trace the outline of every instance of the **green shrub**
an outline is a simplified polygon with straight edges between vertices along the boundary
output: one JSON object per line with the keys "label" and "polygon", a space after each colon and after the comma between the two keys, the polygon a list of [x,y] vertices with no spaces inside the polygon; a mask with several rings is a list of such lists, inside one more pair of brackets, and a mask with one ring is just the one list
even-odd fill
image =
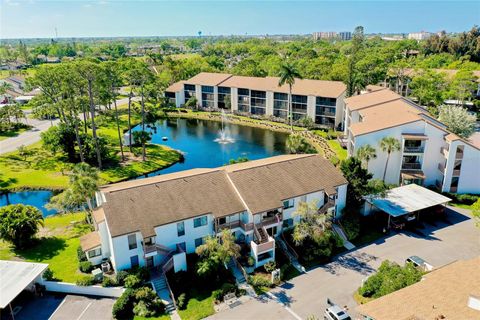
{"label": "green shrub", "polygon": [[138,302],[135,306],[133,310],[134,314],[143,317],[151,317],[155,316],[164,311],[164,305],[162,301],[158,297],[156,293],[149,287],[141,287],[135,291],[135,300]]}
{"label": "green shrub", "polygon": [[127,271],[121,270],[116,273],[116,283],[121,286],[125,285],[124,284],[125,278],[129,275]]}
{"label": "green shrub", "polygon": [[360,220],[359,213],[347,210],[344,210],[343,213],[341,220],[341,224],[346,235],[348,240],[351,241],[355,239],[359,236],[360,230]]}
{"label": "green shrub", "polygon": [[113,278],[105,276],[103,279],[102,284],[103,287],[113,287],[117,285],[116,281]]}
{"label": "green shrub", "polygon": [[142,282],[136,275],[131,274],[127,276],[124,281],[124,286],[127,288],[132,288],[132,289],[140,287],[140,286]]}
{"label": "green shrub", "polygon": [[79,268],[81,272],[86,273],[90,273],[94,268],[91,262],[89,261],[81,261],[79,264]]}
{"label": "green shrub", "polygon": [[81,246],[78,246],[77,249],[77,257],[79,262],[86,261],[87,261],[87,258],[85,253],[82,249]]}
{"label": "green shrub", "polygon": [[420,281],[422,277],[422,272],[413,266],[413,264],[408,264],[403,267],[393,262],[386,260],[381,265],[378,272],[368,278],[358,290],[359,294],[364,297],[368,297],[377,298],[393,292]]}
{"label": "green shrub", "polygon": [[220,301],[222,300],[224,295],[222,290],[221,289],[217,289],[212,292],[212,296],[215,301]]}
{"label": "green shrub", "polygon": [[480,197],[479,195],[469,194],[458,194],[454,193],[444,192],[442,194],[452,199],[452,202],[460,204],[471,205],[477,201]]}
{"label": "green shrub", "polygon": [[247,262],[248,266],[249,266],[251,267],[255,265],[255,259],[251,256],[249,256]]}
{"label": "green shrub", "polygon": [[236,292],[237,290],[237,286],[231,283],[224,283],[223,285],[222,283],[221,289],[224,295],[232,292]]}
{"label": "green shrub", "polygon": [[132,269],[131,269],[129,273],[129,274],[133,274],[139,278],[141,280],[145,282],[149,280],[150,276],[150,274],[147,268],[143,267],[136,267]]}
{"label": "green shrub", "polygon": [[134,291],[132,289],[128,289],[124,291],[124,292],[116,301],[113,306],[112,311],[113,318],[118,319],[116,320],[127,319],[131,319],[133,316]]}
{"label": "green shrub", "polygon": [[76,285],[81,286],[89,286],[95,284],[95,282],[93,276],[84,276],[81,278],[77,279],[76,284]]}
{"label": "green shrub", "polygon": [[270,280],[269,278],[268,280],[268,275],[264,275],[256,274],[255,275],[249,276],[248,283],[255,287],[270,287],[272,284]]}
{"label": "green shrub", "polygon": [[53,272],[50,268],[48,268],[43,272],[42,277],[44,280],[51,281],[55,280]]}
{"label": "green shrub", "polygon": [[186,309],[187,303],[188,302],[185,293],[182,293],[178,296],[177,301],[177,307],[181,310],[182,310]]}
{"label": "green shrub", "polygon": [[276,265],[275,261],[270,261],[263,266],[266,272],[270,273],[274,271],[276,267]]}

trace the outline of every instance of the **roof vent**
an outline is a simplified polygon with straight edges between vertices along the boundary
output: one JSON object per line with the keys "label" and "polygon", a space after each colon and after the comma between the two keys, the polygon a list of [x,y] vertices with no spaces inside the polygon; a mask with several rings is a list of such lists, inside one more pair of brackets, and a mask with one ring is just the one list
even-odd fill
{"label": "roof vent", "polygon": [[472,308],[472,309],[480,311],[480,297],[475,296],[471,295],[470,295],[467,303],[468,307]]}

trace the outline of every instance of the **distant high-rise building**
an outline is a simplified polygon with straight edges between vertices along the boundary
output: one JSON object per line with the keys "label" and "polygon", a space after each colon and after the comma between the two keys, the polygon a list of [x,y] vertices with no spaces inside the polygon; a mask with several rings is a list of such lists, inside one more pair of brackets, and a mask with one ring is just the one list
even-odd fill
{"label": "distant high-rise building", "polygon": [[351,37],[351,32],[346,32],[348,31],[342,32],[335,32],[331,31],[329,32],[315,32],[312,34],[314,40],[321,40],[319,39],[326,40],[338,39],[341,40],[350,40],[352,36]]}
{"label": "distant high-rise building", "polygon": [[421,40],[425,40],[431,37],[432,35],[432,33],[423,31],[419,32],[411,33],[408,34],[408,39]]}
{"label": "distant high-rise building", "polygon": [[343,31],[345,32],[339,32],[339,37],[340,39],[345,41],[347,40],[351,40],[352,36],[352,33],[348,31]]}

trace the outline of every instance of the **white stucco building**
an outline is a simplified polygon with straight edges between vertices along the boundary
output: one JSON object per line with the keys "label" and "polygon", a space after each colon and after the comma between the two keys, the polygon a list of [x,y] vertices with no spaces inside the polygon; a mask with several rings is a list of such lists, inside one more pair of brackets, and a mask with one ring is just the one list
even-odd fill
{"label": "white stucco building", "polygon": [[[202,72],[187,80],[175,83],[166,89],[165,95],[177,107],[182,107],[193,95],[197,100],[200,107],[212,109],[225,109],[229,111],[253,115],[268,116],[286,119],[288,115],[288,103],[289,89],[288,85],[279,86],[279,77],[257,77],[235,76],[230,74]],[[344,102],[346,87],[342,82],[304,79],[296,79],[292,89],[292,116],[294,121],[309,116],[317,125],[332,128],[341,127],[344,116]]]}
{"label": "white stucco building", "polygon": [[449,132],[444,124],[435,119],[423,108],[397,94],[390,90],[374,86],[374,89],[366,93],[345,99],[346,106],[345,119],[345,136],[347,140],[347,149],[350,156],[355,155],[358,149],[365,145],[369,145],[376,149],[377,157],[368,161],[368,169],[375,178],[383,179],[387,158],[387,153],[382,151],[379,144],[384,137],[393,137],[399,141],[401,148],[390,155],[384,182],[396,184],[404,184],[415,183],[425,186],[435,186],[442,191],[446,192],[467,193],[480,193],[480,171],[478,167],[480,163],[480,146],[478,141],[463,139]]}
{"label": "white stucco building", "polygon": [[97,194],[98,207],[93,214],[95,231],[81,238],[82,249],[86,252],[88,260],[95,264],[101,263],[103,259],[109,259],[115,270],[128,269],[135,266],[162,266],[168,262],[177,271],[186,268],[185,253],[194,253],[196,248],[203,243],[205,237],[217,234],[226,228],[231,230],[238,242],[248,245],[256,268],[275,259],[275,237],[285,228],[293,227],[299,218],[292,216],[301,202],[317,201],[320,214],[330,212],[338,217],[345,206],[347,183],[344,177],[330,162],[319,155],[284,155],[211,169],[195,169],[138,180],[119,183],[102,188]]}

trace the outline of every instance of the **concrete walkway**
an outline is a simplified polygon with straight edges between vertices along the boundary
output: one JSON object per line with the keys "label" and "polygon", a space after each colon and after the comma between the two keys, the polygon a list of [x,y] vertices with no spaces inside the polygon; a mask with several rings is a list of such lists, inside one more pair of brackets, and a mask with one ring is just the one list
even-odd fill
{"label": "concrete walkway", "polygon": [[348,241],[348,239],[344,231],[341,226],[337,225],[338,224],[334,224],[332,225],[335,232],[336,233],[338,234],[343,241],[343,245],[347,250],[351,250],[355,248],[355,245]]}
{"label": "concrete walkway", "polygon": [[280,237],[276,237],[276,243],[278,243],[283,251],[288,257],[292,265],[301,273],[306,273],[306,269],[300,264],[298,260],[290,250],[289,250],[287,245],[284,240]]}

